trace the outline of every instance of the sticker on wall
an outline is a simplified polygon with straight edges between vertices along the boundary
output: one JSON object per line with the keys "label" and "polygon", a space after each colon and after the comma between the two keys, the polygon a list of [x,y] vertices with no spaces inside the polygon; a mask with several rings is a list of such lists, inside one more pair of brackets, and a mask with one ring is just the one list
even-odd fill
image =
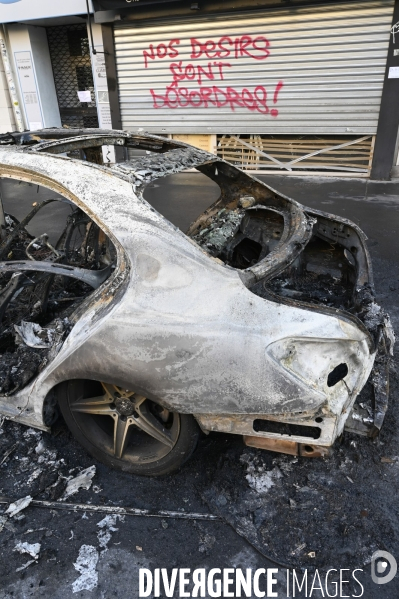
{"label": "sticker on wall", "polygon": [[98,98],[98,103],[109,103],[109,94],[108,90],[100,90],[97,92]]}
{"label": "sticker on wall", "polygon": [[109,104],[100,104],[98,108],[99,116],[99,120],[101,124],[101,128],[110,129],[112,128],[111,113]]}
{"label": "sticker on wall", "polygon": [[[94,63],[94,76],[98,84],[106,84],[106,72],[105,57],[103,51],[103,46],[96,46],[97,54],[92,55],[92,60]],[[99,51],[98,48],[102,48]]]}

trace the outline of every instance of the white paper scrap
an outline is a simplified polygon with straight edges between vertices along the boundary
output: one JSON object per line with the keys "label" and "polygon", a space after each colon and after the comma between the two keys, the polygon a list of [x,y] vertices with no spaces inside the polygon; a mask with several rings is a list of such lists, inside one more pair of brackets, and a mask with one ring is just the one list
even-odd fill
{"label": "white paper scrap", "polygon": [[77,92],[79,99],[80,102],[92,102],[91,90],[86,90],[84,91],[79,91]]}

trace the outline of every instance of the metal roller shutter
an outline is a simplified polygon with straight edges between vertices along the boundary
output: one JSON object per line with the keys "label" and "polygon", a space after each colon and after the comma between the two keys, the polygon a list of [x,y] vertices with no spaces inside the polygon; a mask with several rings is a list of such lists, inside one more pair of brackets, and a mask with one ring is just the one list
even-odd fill
{"label": "metal roller shutter", "polygon": [[393,9],[393,0],[344,3],[228,15],[201,16],[197,13],[189,20],[119,24],[115,26],[115,46],[122,121],[124,129],[142,127],[149,132],[166,133],[283,134],[337,134],[351,135],[376,133]]}

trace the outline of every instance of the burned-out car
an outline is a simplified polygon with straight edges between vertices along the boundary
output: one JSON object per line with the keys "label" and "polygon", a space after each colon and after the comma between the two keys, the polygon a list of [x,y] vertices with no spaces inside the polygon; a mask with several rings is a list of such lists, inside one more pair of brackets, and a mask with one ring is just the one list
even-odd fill
{"label": "burned-out car", "polygon": [[[212,154],[164,137],[120,131],[48,129],[39,131],[3,135],[0,140],[0,177],[50,190],[54,197],[32,202],[26,216],[17,218],[13,209],[1,212],[0,268],[1,302],[0,412],[4,417],[48,431],[59,408],[74,437],[96,458],[113,467],[140,474],[153,475],[168,473],[180,466],[194,450],[200,430],[242,434],[247,445],[308,457],[325,455],[345,428],[371,437],[380,430],[388,402],[388,363],[394,340],[388,316],[375,301],[370,262],[362,230],[345,219],[307,208]],[[219,185],[221,195],[183,234],[143,199],[144,189],[157,178],[192,168],[197,169]],[[33,218],[50,203],[58,201],[69,211],[59,238],[52,240],[45,229],[39,236],[28,229]],[[113,146],[120,160],[113,165],[102,165],[101,148]],[[368,391],[363,399],[357,398],[364,387]],[[18,195],[14,194],[14,207],[19,208]]]}

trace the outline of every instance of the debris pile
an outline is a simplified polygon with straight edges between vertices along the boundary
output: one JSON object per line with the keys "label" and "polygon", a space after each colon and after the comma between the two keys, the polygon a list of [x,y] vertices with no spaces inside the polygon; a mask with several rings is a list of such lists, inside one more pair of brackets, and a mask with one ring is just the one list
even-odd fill
{"label": "debris pile", "polygon": [[110,514],[97,523],[97,527],[100,529],[97,535],[98,540],[100,548],[102,548],[103,552],[108,550],[108,544],[112,537],[112,533],[116,532],[120,529],[116,526],[118,519],[122,522],[124,522],[125,516],[117,514]]}
{"label": "debris pile", "polygon": [[[369,439],[346,433],[326,464],[325,460],[314,460],[270,453],[259,450],[231,446],[215,466],[217,474],[210,472],[208,482],[204,487],[203,496],[212,512],[219,515],[264,555],[283,565],[298,568],[319,568],[324,571],[330,568],[362,568],[369,562],[374,552],[382,546],[394,554],[398,551],[399,529],[396,506],[399,487],[399,459],[397,455],[398,424],[392,413],[382,429],[382,444],[370,443]],[[397,390],[397,375],[392,384]]]}
{"label": "debris pile", "polygon": [[17,573],[24,570],[31,565],[37,562],[39,555],[41,547],[41,543],[35,543],[31,544],[27,542],[18,542],[13,550],[23,554],[27,554],[34,559],[29,560],[20,567],[16,569]]}
{"label": "debris pile", "polygon": [[20,512],[30,505],[32,498],[29,494],[28,496],[27,496],[16,501],[10,504],[5,513],[6,516],[10,517],[10,518],[15,516]]}
{"label": "debris pile", "polygon": [[366,284],[361,287],[356,289],[355,301],[356,311],[357,315],[374,337],[377,343],[379,342],[381,331],[383,327],[386,332],[387,342],[388,343],[387,352],[391,355],[393,355],[393,348],[395,341],[395,337],[388,313],[379,305],[375,302],[375,294],[373,288],[368,284]]}
{"label": "debris pile", "polygon": [[256,293],[266,297],[271,292],[281,297],[302,302],[327,306],[344,310],[350,310],[353,306],[356,277],[356,271],[354,263],[348,252],[340,244],[333,244],[321,239],[315,233],[309,242],[295,261],[278,276],[257,286]]}
{"label": "debris pile", "polygon": [[246,479],[250,487],[258,493],[262,495],[267,494],[268,491],[275,485],[276,481],[282,477],[282,471],[276,466],[271,470],[265,470],[265,464],[258,460],[256,462],[251,455],[247,453],[243,453],[240,458],[240,461],[247,464],[247,470]]}
{"label": "debris pile", "polygon": [[78,476],[75,477],[68,480],[66,488],[63,495],[61,499],[64,500],[77,493],[81,489],[87,490],[91,487],[93,478],[96,472],[96,468],[94,465],[80,472]]}
{"label": "debris pile", "polygon": [[[2,489],[0,489],[0,495],[5,493],[22,498],[9,506],[5,516],[13,517],[23,510],[38,496],[45,500],[62,501],[81,490],[89,490],[96,471],[96,466],[75,468],[71,469],[65,459],[59,457],[50,436],[46,433],[29,428],[23,427],[11,421],[5,421],[0,429],[0,479],[2,479]],[[6,488],[8,477],[12,476],[14,481],[11,489]],[[13,467],[12,472],[8,470],[11,463]],[[69,433],[62,433],[61,438],[65,434],[69,437]]]}
{"label": "debris pile", "polygon": [[74,565],[75,568],[80,574],[79,578],[74,581],[72,587],[74,593],[76,593],[85,590],[91,591],[97,587],[98,583],[98,573],[96,569],[97,563],[99,558],[99,554],[94,546],[84,544],[81,546],[78,557]]}
{"label": "debris pile", "polygon": [[213,211],[204,219],[200,216],[200,222],[192,225],[188,233],[193,240],[211,255],[220,259],[228,265],[238,269],[244,269],[257,263],[268,255],[278,244],[283,234],[284,222],[282,215],[260,204],[251,196],[242,196],[238,202],[237,208],[232,209],[224,208],[217,211]]}
{"label": "debris pile", "polygon": [[320,274],[307,272],[301,275],[295,273],[292,277],[278,277],[274,279],[267,284],[267,290],[272,290],[275,294],[309,303],[320,303],[326,306],[344,309],[349,305],[351,293],[349,288],[342,285],[341,281],[333,277],[330,273]]}

